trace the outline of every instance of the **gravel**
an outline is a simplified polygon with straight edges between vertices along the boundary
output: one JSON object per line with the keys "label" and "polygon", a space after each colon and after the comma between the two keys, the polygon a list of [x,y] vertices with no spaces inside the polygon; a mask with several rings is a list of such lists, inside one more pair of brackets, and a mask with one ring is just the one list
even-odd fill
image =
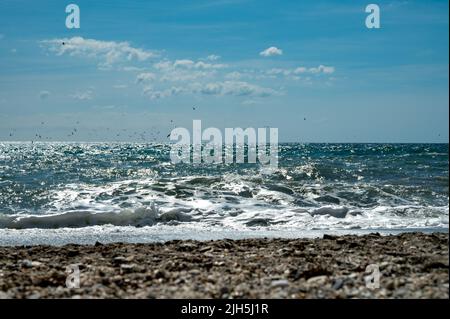
{"label": "gravel", "polygon": [[[448,233],[406,233],[393,236],[382,236],[378,234],[359,236],[326,236],[316,239],[257,239],[205,241],[174,241],[150,244],[134,244],[120,243],[103,245],[99,243],[91,246],[73,245],[62,246],[0,247],[0,298],[445,298],[449,298],[449,276]],[[76,273],[69,273],[67,269],[79,269],[79,288],[67,288],[65,281]],[[379,269],[379,285],[373,279]]]}

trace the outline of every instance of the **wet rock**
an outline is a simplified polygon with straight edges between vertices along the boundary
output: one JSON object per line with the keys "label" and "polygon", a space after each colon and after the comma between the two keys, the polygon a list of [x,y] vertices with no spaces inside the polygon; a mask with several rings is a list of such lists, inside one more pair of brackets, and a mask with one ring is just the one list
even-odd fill
{"label": "wet rock", "polygon": [[343,279],[339,278],[337,278],[334,282],[332,286],[332,289],[337,290],[341,289],[344,283]]}
{"label": "wet rock", "polygon": [[31,268],[33,267],[32,262],[31,260],[26,259],[21,261],[20,262],[21,267],[26,268]]}

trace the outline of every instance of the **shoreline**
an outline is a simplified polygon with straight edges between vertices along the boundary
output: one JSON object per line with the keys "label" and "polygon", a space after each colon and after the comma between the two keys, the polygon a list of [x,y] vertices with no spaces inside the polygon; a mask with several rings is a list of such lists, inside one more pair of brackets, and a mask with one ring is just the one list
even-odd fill
{"label": "shoreline", "polygon": [[[0,247],[0,299],[5,298],[449,298],[448,243],[448,233],[435,233],[429,234],[416,232],[393,235],[368,234],[364,235],[325,235],[321,238],[283,239],[246,239],[234,240],[226,239],[210,241],[174,240],[163,243],[147,243],[143,244],[119,243],[88,245]],[[77,266],[80,272],[80,288],[66,288],[67,266]],[[366,285],[365,277],[369,275],[374,266],[380,270],[379,288],[372,289]],[[365,273],[368,265],[372,267]]]}
{"label": "shoreline", "polygon": [[385,236],[396,235],[404,233],[422,233],[426,234],[437,233],[449,234],[449,229],[440,227],[426,228],[413,228],[367,229],[307,230],[290,229],[284,230],[266,230],[262,229],[236,230],[225,229],[218,227],[204,229],[183,223],[176,225],[159,225],[140,227],[126,226],[122,227],[101,225],[78,228],[71,228],[41,229],[37,228],[19,229],[0,229],[0,247],[37,246],[63,246],[72,244],[81,245],[94,245],[97,241],[106,244],[124,243],[135,244],[140,243],[144,244],[163,243],[175,240],[184,240],[205,241],[230,239],[234,240],[253,239],[309,239],[320,238],[324,235],[343,236],[347,235],[364,236],[375,232]]}

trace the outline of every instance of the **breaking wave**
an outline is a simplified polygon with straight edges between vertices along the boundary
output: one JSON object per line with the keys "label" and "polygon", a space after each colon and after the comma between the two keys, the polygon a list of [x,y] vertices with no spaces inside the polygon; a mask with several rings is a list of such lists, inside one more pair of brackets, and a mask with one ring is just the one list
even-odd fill
{"label": "breaking wave", "polygon": [[155,225],[197,227],[207,231],[219,228],[239,231],[258,230],[287,230],[297,232],[305,230],[419,228],[423,229],[448,228],[449,209],[448,204],[448,145],[351,144],[319,144],[315,145],[293,144],[280,145],[279,169],[271,175],[262,174],[259,165],[172,165],[168,156],[169,148],[164,145],[132,144],[98,144],[54,143],[29,145],[25,143],[0,143],[0,229],[41,229],[80,228],[106,225],[142,228]]}

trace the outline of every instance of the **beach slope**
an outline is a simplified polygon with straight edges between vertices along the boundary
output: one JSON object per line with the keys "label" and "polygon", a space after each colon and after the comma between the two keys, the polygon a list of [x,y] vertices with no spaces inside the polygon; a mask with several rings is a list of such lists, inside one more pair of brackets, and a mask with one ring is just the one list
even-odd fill
{"label": "beach slope", "polygon": [[[449,298],[448,233],[406,233],[393,236],[382,236],[378,234],[359,236],[326,236],[315,239],[261,239],[200,241],[172,241],[162,244],[131,244],[121,243],[104,245],[100,243],[91,246],[71,245],[64,246],[0,247],[0,298]],[[68,268],[80,270],[80,288],[66,288]],[[379,289],[376,284],[376,272],[379,268]]]}

